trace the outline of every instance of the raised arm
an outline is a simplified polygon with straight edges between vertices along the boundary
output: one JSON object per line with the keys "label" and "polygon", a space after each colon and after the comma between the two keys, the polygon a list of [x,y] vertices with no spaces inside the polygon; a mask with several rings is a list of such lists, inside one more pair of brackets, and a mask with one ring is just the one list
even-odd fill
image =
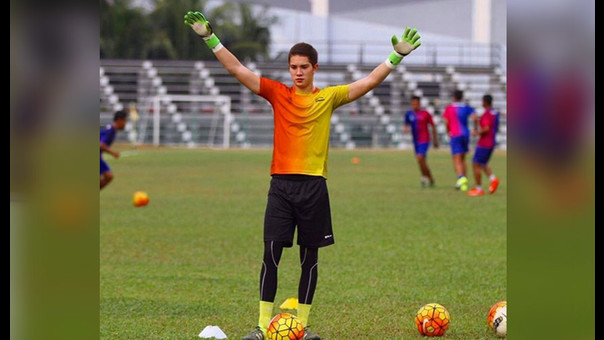
{"label": "raised arm", "polygon": [[421,45],[420,36],[417,32],[417,29],[412,29],[407,27],[400,41],[398,39],[394,34],[391,39],[394,50],[385,62],[377,66],[369,75],[350,84],[349,88],[348,97],[349,100],[353,101],[359,98],[379,85],[402,60],[407,55]]}
{"label": "raised arm", "polygon": [[214,33],[211,24],[201,12],[188,12],[184,17],[184,23],[191,27],[195,32],[202,37],[208,47],[211,48],[217,58],[228,72],[234,76],[239,82],[256,94],[258,94],[260,89],[260,77],[243,65],[228,49],[223,46],[218,38]]}

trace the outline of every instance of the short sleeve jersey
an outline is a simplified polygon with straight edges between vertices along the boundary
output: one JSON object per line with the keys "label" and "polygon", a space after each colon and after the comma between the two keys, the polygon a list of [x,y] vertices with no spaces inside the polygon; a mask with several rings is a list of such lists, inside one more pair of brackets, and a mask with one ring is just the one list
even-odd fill
{"label": "short sleeve jersey", "polygon": [[289,87],[280,82],[261,77],[259,95],[269,101],[273,108],[274,114],[274,146],[270,174],[300,174],[327,177],[327,164],[331,115],[336,108],[350,102],[348,98],[348,85],[331,86],[321,89],[315,89],[311,94],[297,93],[294,87]]}

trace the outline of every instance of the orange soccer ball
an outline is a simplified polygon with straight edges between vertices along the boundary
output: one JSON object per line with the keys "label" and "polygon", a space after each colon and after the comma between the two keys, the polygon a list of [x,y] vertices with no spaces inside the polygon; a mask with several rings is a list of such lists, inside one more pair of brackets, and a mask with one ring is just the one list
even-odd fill
{"label": "orange soccer ball", "polygon": [[493,305],[490,309],[487,316],[487,322],[491,330],[495,329],[494,328],[494,323],[493,325],[495,313],[508,304],[507,303],[506,301],[500,301]]}
{"label": "orange soccer ball", "polygon": [[147,193],[143,191],[138,191],[133,194],[133,203],[135,207],[140,207],[145,206],[147,205],[149,201],[149,197]]}
{"label": "orange soccer ball", "polygon": [[420,334],[426,336],[432,337],[433,336],[442,336],[448,328],[450,323],[450,317],[449,313],[444,306],[436,303],[429,303],[420,308],[415,317],[415,323]]}
{"label": "orange soccer ball", "polygon": [[268,340],[298,340],[303,339],[305,333],[304,326],[297,317],[291,314],[287,313],[280,313],[275,316],[270,322],[267,331],[267,336]]}

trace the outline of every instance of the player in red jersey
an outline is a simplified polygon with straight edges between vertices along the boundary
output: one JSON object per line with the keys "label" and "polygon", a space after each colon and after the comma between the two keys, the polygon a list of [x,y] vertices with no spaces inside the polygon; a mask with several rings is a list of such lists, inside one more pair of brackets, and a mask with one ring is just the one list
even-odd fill
{"label": "player in red jersey", "polygon": [[491,169],[487,164],[496,145],[496,134],[498,130],[499,120],[499,114],[492,109],[492,96],[487,94],[483,96],[483,106],[485,110],[479,120],[479,130],[473,131],[473,135],[479,136],[473,160],[473,170],[476,183],[476,187],[467,192],[469,196],[481,196],[485,193],[482,187],[481,174],[482,170],[489,178],[490,183],[489,188],[489,193],[492,194],[497,190],[499,184],[499,180],[493,173]]}
{"label": "player in red jersey", "polygon": [[407,132],[411,131],[413,138],[415,154],[422,175],[421,186],[424,187],[429,184],[430,186],[434,186],[434,179],[428,166],[426,161],[428,148],[430,143],[430,135],[428,126],[431,126],[433,143],[434,148],[438,148],[438,139],[436,129],[431,114],[425,110],[421,110],[420,100],[420,96],[413,96],[411,99],[412,110],[407,111],[405,115],[405,131]]}

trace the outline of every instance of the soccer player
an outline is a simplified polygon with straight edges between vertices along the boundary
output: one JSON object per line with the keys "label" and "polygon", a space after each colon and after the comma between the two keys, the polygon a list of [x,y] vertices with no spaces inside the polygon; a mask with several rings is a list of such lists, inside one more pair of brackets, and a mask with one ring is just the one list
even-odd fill
{"label": "soccer player", "polygon": [[127,113],[121,110],[114,113],[113,123],[106,126],[100,133],[100,189],[102,189],[113,180],[113,173],[107,164],[103,159],[102,155],[105,151],[110,154],[115,158],[119,158],[120,152],[110,149],[110,145],[113,143],[117,130],[123,130],[127,121]]}
{"label": "soccer player", "polygon": [[499,120],[499,114],[492,109],[492,96],[488,94],[483,96],[483,106],[485,110],[484,114],[479,118],[479,128],[472,133],[479,138],[473,159],[473,170],[476,183],[476,187],[467,192],[469,196],[481,196],[485,194],[481,184],[481,171],[484,171],[489,178],[490,183],[489,188],[489,193],[492,194],[497,190],[499,183],[498,179],[487,164],[491,156],[496,144],[496,134],[498,130]]}
{"label": "soccer player", "polygon": [[359,98],[380,84],[401,61],[404,57],[420,46],[419,36],[416,29],[407,28],[401,39],[393,36],[391,40],[394,50],[386,60],[375,68],[369,75],[348,85],[332,86],[321,89],[314,87],[314,76],[319,67],[317,51],[308,43],[297,43],[289,50],[288,67],[293,85],[291,86],[259,76],[244,66],[219,40],[207,19],[200,12],[188,12],[185,16],[185,21],[205,42],[228,72],[251,91],[269,101],[274,110],[274,146],[270,173],[272,177],[269,190],[264,222],[264,252],[260,278],[259,322],[256,328],[241,339],[246,340],[261,340],[266,338],[266,330],[272,315],[273,305],[277,287],[277,270],[284,247],[292,247],[294,231],[297,226],[301,274],[299,283],[297,316],[306,327],[304,339],[321,339],[308,328],[308,319],[317,282],[318,268],[318,248],[334,244],[328,193],[326,184],[330,123],[332,112],[337,108]]}
{"label": "soccer player", "polygon": [[466,154],[469,149],[468,147],[470,134],[468,127],[468,118],[472,117],[476,126],[477,122],[474,108],[466,104],[462,103],[463,93],[461,90],[455,90],[453,94],[453,102],[446,107],[443,115],[450,139],[450,144],[453,161],[454,169],[457,175],[456,189],[463,191],[467,191],[468,187],[468,181],[466,176],[467,170],[465,159]]}
{"label": "soccer player", "polygon": [[411,99],[412,110],[407,111],[405,115],[405,132],[412,132],[414,147],[417,161],[422,175],[421,182],[421,186],[424,187],[429,184],[430,186],[434,186],[434,180],[426,161],[427,153],[430,142],[430,135],[428,130],[428,126],[431,126],[434,147],[438,149],[438,141],[436,129],[432,117],[430,113],[421,109],[419,96],[413,96]]}

